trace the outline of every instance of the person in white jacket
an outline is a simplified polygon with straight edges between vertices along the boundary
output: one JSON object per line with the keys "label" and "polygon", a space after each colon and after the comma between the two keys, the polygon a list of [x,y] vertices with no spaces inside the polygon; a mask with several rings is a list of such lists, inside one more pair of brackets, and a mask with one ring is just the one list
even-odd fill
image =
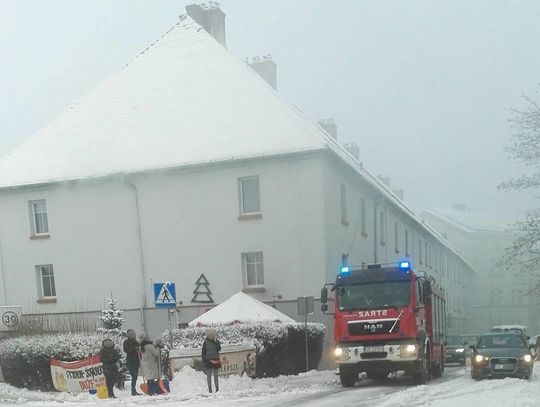
{"label": "person in white jacket", "polygon": [[148,383],[148,395],[155,395],[160,394],[159,385],[160,374],[159,369],[159,361],[161,345],[161,339],[156,339],[153,344],[147,335],[143,335],[140,347],[141,351],[141,362],[142,372]]}

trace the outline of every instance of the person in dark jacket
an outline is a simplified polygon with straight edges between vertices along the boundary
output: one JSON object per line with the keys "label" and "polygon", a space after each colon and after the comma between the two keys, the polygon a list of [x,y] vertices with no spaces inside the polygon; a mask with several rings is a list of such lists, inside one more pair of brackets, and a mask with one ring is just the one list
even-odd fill
{"label": "person in dark jacket", "polygon": [[208,329],[206,333],[206,338],[202,347],[202,362],[205,367],[209,392],[212,393],[212,375],[214,375],[215,392],[219,392],[219,386],[218,371],[221,366],[220,361],[220,355],[221,345],[219,341],[216,337],[216,331],[213,329]]}
{"label": "person in dark jacket", "polygon": [[102,343],[102,347],[99,353],[100,359],[103,365],[104,374],[105,376],[108,393],[108,398],[116,398],[114,394],[114,384],[119,376],[119,372],[117,363],[121,358],[119,351],[115,347],[114,342],[110,339],[105,339]]}
{"label": "person in dark jacket", "polygon": [[131,393],[133,396],[140,395],[136,390],[136,385],[138,377],[138,373],[140,365],[140,358],[139,353],[140,345],[136,338],[136,332],[130,328],[127,332],[127,338],[123,344],[123,349],[126,354],[126,364],[131,377]]}

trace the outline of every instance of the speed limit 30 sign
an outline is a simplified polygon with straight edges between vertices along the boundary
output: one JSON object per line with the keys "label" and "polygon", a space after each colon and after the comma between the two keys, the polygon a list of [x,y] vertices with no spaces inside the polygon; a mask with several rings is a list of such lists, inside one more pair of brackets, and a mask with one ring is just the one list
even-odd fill
{"label": "speed limit 30 sign", "polygon": [[17,327],[20,322],[22,311],[21,306],[2,306],[0,309],[0,332],[10,331]]}

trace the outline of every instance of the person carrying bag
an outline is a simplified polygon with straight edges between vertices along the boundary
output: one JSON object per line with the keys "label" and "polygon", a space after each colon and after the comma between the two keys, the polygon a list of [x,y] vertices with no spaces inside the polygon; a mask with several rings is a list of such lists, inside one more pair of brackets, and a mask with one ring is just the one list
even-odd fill
{"label": "person carrying bag", "polygon": [[219,341],[216,337],[216,332],[213,328],[206,331],[206,338],[204,341],[202,348],[202,360],[205,370],[209,392],[212,393],[212,374],[214,377],[215,392],[219,392],[219,386],[218,371],[221,366],[220,359],[220,355],[221,345]]}

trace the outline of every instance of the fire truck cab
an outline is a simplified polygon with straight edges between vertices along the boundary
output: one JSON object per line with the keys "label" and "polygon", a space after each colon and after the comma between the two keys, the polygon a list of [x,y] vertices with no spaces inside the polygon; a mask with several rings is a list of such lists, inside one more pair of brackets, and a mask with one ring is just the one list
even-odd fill
{"label": "fire truck cab", "polygon": [[343,386],[349,387],[354,385],[360,373],[365,372],[370,379],[385,379],[390,372],[405,371],[411,376],[415,384],[423,384],[431,377],[440,377],[444,370],[445,340],[446,332],[444,291],[438,287],[433,279],[429,279],[422,273],[414,273],[409,261],[402,261],[391,266],[371,265],[358,268],[350,266],[342,267],[334,283],[325,285],[321,292],[322,312],[328,311],[328,285],[334,295],[334,337],[336,344],[334,355],[339,368],[340,379]]}

